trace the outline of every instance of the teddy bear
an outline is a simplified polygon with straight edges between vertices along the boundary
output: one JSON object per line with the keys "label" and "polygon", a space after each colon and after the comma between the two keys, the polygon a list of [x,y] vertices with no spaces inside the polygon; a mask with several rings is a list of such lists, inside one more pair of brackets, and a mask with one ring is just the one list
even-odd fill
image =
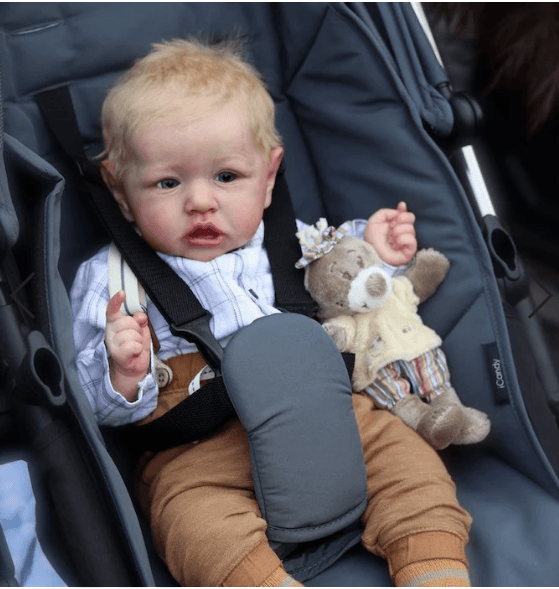
{"label": "teddy bear", "polygon": [[[361,239],[347,235],[348,223],[338,228],[329,227],[323,218],[315,226],[297,234],[304,254],[296,267],[305,268],[305,286],[318,305],[318,318],[341,352],[351,352],[356,355],[351,387],[356,392],[364,391],[373,397],[376,407],[389,410],[439,451],[451,444],[470,444],[482,441],[489,434],[490,423],[486,414],[462,404],[450,381],[440,337],[422,322],[416,307],[434,293],[447,275],[450,265],[445,256],[433,249],[421,249],[402,275],[391,276],[373,246]],[[432,378],[423,378],[427,372],[436,375]]]}

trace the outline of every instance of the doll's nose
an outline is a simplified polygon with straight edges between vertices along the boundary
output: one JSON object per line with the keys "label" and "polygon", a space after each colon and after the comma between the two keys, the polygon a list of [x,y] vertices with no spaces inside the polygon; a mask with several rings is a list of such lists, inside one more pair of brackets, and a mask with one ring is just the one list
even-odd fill
{"label": "doll's nose", "polygon": [[186,196],[185,207],[186,210],[189,215],[200,214],[211,212],[215,212],[217,209],[217,200],[214,196],[210,187],[199,184],[197,184],[190,187]]}

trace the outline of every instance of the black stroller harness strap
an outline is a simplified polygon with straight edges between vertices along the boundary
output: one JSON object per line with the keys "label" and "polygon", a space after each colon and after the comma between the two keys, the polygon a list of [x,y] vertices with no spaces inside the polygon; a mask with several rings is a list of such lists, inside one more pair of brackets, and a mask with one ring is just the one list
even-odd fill
{"label": "black stroller harness strap", "polygon": [[[209,326],[212,315],[202,307],[188,286],[135,231],[130,223],[124,219],[116,202],[103,183],[98,166],[89,160],[84,150],[74,110],[69,87],[61,87],[38,94],[36,99],[43,116],[66,154],[77,163],[83,181],[83,191],[97,212],[114,242],[151,300],[168,323],[173,334],[195,344],[206,361],[216,372],[217,378],[204,387],[204,394],[190,396],[168,413],[147,425],[127,427],[131,434],[140,438],[147,447],[156,450],[199,439],[210,433],[234,415],[234,410],[226,391],[220,373],[223,350],[213,335]],[[313,316],[317,306],[304,287],[302,273],[294,267],[301,254],[300,246],[295,235],[297,229],[294,212],[286,183],[284,172],[281,168],[277,175],[271,204],[264,214],[265,231],[264,244],[271,264],[277,307],[282,310]],[[352,359],[345,358],[346,364],[351,367]]]}

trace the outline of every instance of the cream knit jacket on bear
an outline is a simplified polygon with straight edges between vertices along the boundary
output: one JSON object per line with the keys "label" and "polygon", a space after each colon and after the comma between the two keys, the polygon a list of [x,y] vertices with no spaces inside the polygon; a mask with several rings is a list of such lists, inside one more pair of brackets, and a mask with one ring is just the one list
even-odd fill
{"label": "cream knit jacket on bear", "polygon": [[419,299],[414,293],[412,284],[407,277],[401,276],[393,278],[392,293],[380,308],[366,313],[357,313],[351,316],[338,316],[324,323],[344,330],[346,337],[346,348],[340,351],[355,353],[356,357],[353,375],[353,387],[355,391],[361,391],[374,382],[378,371],[389,363],[398,360],[410,361],[425,352],[441,345],[441,338],[431,329],[424,325],[417,311]]}

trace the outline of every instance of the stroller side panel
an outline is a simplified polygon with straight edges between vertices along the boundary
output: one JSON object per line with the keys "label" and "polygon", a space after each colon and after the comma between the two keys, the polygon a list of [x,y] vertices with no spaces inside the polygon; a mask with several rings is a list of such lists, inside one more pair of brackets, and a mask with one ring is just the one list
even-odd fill
{"label": "stroller side panel", "polygon": [[[68,301],[64,287],[69,288],[78,264],[108,240],[77,197],[75,171],[58,150],[35,106],[34,94],[57,85],[69,83],[87,150],[92,156],[100,152],[99,112],[106,87],[155,41],[194,34],[218,37],[234,32],[246,40],[249,57],[261,71],[278,106],[278,124],[286,145],[287,175],[298,216],[309,223],[324,214],[333,225],[350,218],[367,217],[376,209],[405,200],[417,216],[418,242],[444,252],[452,262],[451,273],[434,298],[421,307],[423,319],[443,336],[453,381],[463,401],[489,413],[495,425],[489,441],[478,448],[452,449],[442,455],[458,484],[458,497],[475,518],[469,550],[473,583],[501,585],[558,583],[553,546],[559,545],[559,484],[552,464],[541,449],[525,412],[516,377],[504,316],[489,257],[473,213],[452,168],[423,127],[420,116],[378,34],[343,5],[238,3],[198,4],[11,4],[0,7],[5,95],[6,131],[55,166],[68,181],[59,206],[51,202],[47,217],[50,224],[44,283],[54,307],[42,317],[53,327],[51,342],[63,360],[75,406],[89,438],[98,440],[98,432],[76,383]],[[388,584],[383,562],[354,548],[337,565],[315,577],[311,584]],[[507,386],[507,396],[497,398],[491,385],[493,373],[487,350],[497,351]],[[114,477],[102,447],[96,448],[108,478]],[[36,305],[41,307],[42,293],[35,293]],[[532,565],[536,549],[539,567]],[[359,567],[351,574],[348,562]]]}
{"label": "stroller side panel", "polygon": [[[443,336],[453,382],[464,401],[489,413],[496,425],[488,445],[523,472],[536,479],[552,493],[559,494],[558,478],[550,461],[543,451],[527,416],[515,372],[506,323],[488,252],[471,207],[448,161],[417,120],[417,113],[412,104],[398,100],[401,83],[387,61],[380,58],[382,48],[373,52],[376,40],[372,32],[352,26],[351,14],[330,7],[306,60],[290,83],[288,92],[299,118],[309,151],[317,156],[313,162],[330,222],[337,223],[351,217],[366,217],[375,209],[405,200],[411,210],[416,211],[418,242],[444,252],[451,261],[451,272],[435,297],[420,308],[425,321]],[[507,388],[503,402],[491,385],[495,358],[501,366]],[[520,426],[528,436],[519,440],[511,433]],[[343,44],[345,50],[342,55],[335,49]],[[453,302],[442,307],[441,298]],[[344,90],[352,87],[351,95]]]}
{"label": "stroller side panel", "polygon": [[[8,261],[12,258],[22,272],[35,279],[25,293],[19,292],[18,299],[25,308],[18,315],[34,314],[33,319],[44,324],[44,333],[36,330],[34,321],[21,321],[17,331],[17,323],[8,321],[10,311],[14,312],[15,304],[2,306],[2,357],[8,364],[8,378],[3,382],[14,397],[11,419],[14,426],[12,442],[21,445],[18,455],[27,461],[38,506],[38,526],[44,550],[66,580],[72,584],[82,581],[90,584],[113,583],[150,583],[152,578],[133,507],[116,467],[105,449],[87,402],[83,398],[73,367],[73,355],[66,359],[63,353],[54,354],[45,336],[49,337],[53,345],[66,332],[71,337],[71,317],[66,292],[58,277],[54,252],[59,251],[58,229],[60,199],[64,184],[63,179],[48,163],[5,134],[5,156],[11,193],[17,197],[16,209],[21,223],[20,241],[14,249],[2,251]],[[70,541],[65,547],[57,543],[57,535],[62,530]],[[12,286],[23,280],[19,272],[11,272]],[[91,549],[85,552],[82,547],[92,541]],[[102,568],[97,565],[99,559],[106,563]],[[29,249],[30,242],[35,241],[35,247]],[[8,266],[2,263],[2,274]]]}

